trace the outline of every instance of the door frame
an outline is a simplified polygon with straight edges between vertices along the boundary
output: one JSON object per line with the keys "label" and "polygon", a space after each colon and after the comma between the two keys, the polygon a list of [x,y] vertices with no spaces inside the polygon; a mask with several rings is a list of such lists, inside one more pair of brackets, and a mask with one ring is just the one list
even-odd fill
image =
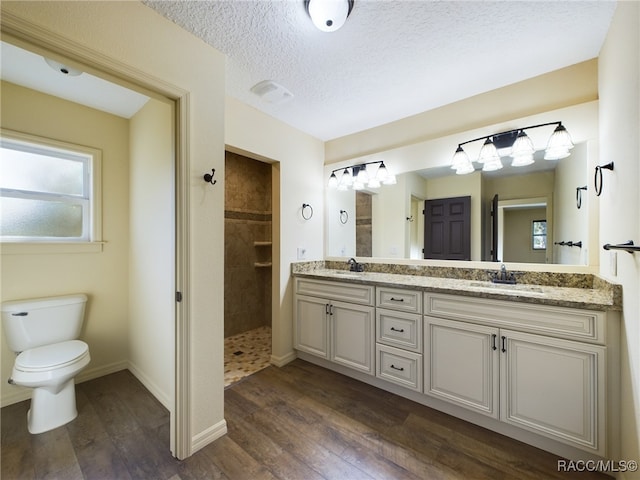
{"label": "door frame", "polygon": [[134,90],[141,90],[152,96],[160,96],[175,102],[175,191],[175,289],[182,294],[182,301],[176,301],[175,314],[175,347],[173,408],[170,412],[170,450],[175,457],[183,459],[191,455],[190,400],[191,385],[190,378],[190,323],[188,294],[189,290],[189,159],[188,143],[189,133],[189,93],[178,87],[68,39],[7,12],[3,12],[0,22],[3,39],[10,38],[19,46],[54,53],[82,63],[91,73]]}

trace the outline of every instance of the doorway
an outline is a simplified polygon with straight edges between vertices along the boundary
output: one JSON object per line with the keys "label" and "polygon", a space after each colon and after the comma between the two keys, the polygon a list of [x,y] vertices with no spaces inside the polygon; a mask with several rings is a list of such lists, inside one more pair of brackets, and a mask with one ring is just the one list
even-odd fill
{"label": "doorway", "polygon": [[272,272],[273,263],[272,174],[272,165],[229,151],[225,151],[225,205],[224,320],[225,355],[224,362],[225,387],[237,382],[243,378],[270,365],[272,338],[272,293],[273,289]]}
{"label": "doorway", "polygon": [[[65,275],[56,270],[54,280],[49,280],[47,270],[40,265],[37,272],[43,286],[32,283],[20,285],[22,292],[3,292],[8,296],[32,297],[48,295],[51,288],[61,292],[77,291],[88,294],[90,298],[81,338],[89,344],[93,363],[76,377],[79,382],[93,379],[124,369],[130,370],[169,412],[171,430],[167,446],[173,454],[180,455],[177,443],[179,426],[176,405],[176,337],[176,323],[181,314],[175,300],[183,263],[177,252],[184,247],[183,230],[178,227],[185,194],[179,183],[183,168],[178,151],[180,120],[183,114],[180,102],[133,83],[104,78],[88,65],[72,61],[80,72],[72,85],[59,80],[60,90],[49,91],[51,75],[63,75],[48,65],[42,58],[61,57],[47,48],[16,40],[9,35],[3,35],[3,89],[3,128],[58,139],[68,138],[79,144],[94,146],[102,152],[102,182],[96,187],[102,199],[102,237],[93,238],[85,245],[71,244],[64,249],[56,248],[47,263],[64,265]],[[8,78],[12,60],[19,74],[27,74],[41,82],[26,83],[18,74]],[[85,78],[95,98],[76,97]],[[28,252],[14,266],[24,271],[33,263]],[[110,106],[122,104],[114,100],[128,97],[125,110],[103,107],[102,101]],[[23,111],[28,100],[32,118],[24,120],[22,115],[9,113]],[[21,108],[11,108],[16,101]]]}

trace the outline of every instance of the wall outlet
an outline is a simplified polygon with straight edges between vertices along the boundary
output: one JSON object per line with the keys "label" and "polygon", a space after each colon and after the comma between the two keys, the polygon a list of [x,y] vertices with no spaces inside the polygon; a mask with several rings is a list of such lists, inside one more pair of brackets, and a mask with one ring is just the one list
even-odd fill
{"label": "wall outlet", "polygon": [[305,260],[307,252],[305,247],[298,247],[297,250],[297,260]]}

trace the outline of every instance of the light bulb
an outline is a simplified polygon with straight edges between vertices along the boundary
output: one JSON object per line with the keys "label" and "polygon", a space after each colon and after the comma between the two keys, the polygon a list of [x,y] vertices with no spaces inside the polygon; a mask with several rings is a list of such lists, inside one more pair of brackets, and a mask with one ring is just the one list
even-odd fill
{"label": "light bulb", "polygon": [[332,189],[336,189],[338,187],[338,183],[339,183],[336,175],[335,174],[333,171],[328,182],[328,187]]}

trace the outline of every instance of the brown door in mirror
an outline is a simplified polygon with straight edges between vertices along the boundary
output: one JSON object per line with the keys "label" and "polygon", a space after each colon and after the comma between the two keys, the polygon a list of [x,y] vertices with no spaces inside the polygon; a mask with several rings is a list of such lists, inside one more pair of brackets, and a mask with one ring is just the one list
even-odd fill
{"label": "brown door in mirror", "polygon": [[499,262],[498,255],[498,202],[499,198],[497,193],[492,200],[491,212],[492,230],[491,257],[491,261],[495,262]]}
{"label": "brown door in mirror", "polygon": [[470,260],[470,196],[430,200],[426,200],[424,212],[425,218],[425,232],[424,259],[453,260]]}

